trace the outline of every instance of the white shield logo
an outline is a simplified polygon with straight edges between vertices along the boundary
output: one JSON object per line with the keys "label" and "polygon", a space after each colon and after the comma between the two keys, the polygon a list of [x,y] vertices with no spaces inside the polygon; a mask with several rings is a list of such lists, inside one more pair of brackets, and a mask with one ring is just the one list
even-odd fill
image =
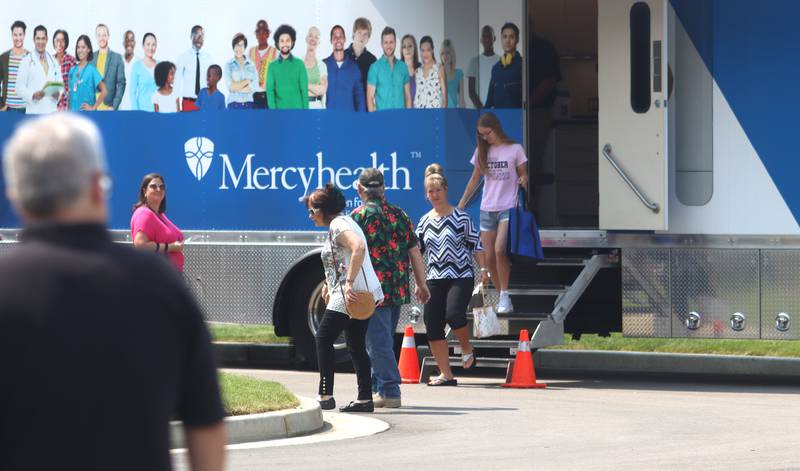
{"label": "white shield logo", "polygon": [[198,181],[202,179],[206,174],[210,167],[214,153],[214,144],[210,139],[203,137],[193,137],[186,141],[184,145],[186,162],[190,170]]}

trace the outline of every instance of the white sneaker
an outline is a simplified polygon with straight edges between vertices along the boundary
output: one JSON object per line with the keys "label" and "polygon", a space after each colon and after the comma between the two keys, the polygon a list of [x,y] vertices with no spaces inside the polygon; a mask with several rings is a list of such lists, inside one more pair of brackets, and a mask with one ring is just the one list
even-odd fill
{"label": "white sneaker", "polygon": [[509,295],[507,294],[501,294],[498,302],[496,306],[496,314],[507,314],[513,312],[514,308]]}

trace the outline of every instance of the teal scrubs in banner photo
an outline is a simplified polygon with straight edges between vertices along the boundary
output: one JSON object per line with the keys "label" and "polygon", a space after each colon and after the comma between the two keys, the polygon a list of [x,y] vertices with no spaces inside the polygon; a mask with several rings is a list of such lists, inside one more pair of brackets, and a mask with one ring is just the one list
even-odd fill
{"label": "teal scrubs in banner photo", "polygon": [[405,103],[404,86],[409,83],[408,67],[401,61],[395,60],[393,68],[384,54],[377,62],[371,64],[368,75],[368,85],[372,85],[376,87],[375,101],[377,110],[405,108]]}
{"label": "teal scrubs in banner photo", "polygon": [[70,111],[80,111],[83,103],[95,106],[97,89],[103,78],[95,66],[89,63],[81,69],[78,65],[71,68],[69,74],[69,85],[70,89],[69,104]]}

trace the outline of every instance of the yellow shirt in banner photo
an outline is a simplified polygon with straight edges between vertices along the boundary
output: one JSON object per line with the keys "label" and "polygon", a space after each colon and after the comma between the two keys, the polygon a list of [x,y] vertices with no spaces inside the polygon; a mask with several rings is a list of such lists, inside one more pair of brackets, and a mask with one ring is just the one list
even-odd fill
{"label": "yellow shirt in banner photo", "polygon": [[[107,60],[107,51],[99,51],[97,61],[97,69],[101,76],[105,78],[105,72]],[[101,111],[113,110],[113,107],[108,106],[101,102],[97,109]],[[96,99],[99,99],[100,94],[99,91],[96,95]]]}

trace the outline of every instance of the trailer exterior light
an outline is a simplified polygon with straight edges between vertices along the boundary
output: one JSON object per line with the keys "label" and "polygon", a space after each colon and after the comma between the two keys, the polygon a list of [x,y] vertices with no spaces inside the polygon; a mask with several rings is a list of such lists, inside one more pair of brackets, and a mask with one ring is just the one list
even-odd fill
{"label": "trailer exterior light", "polygon": [[776,320],[776,329],[781,332],[785,332],[789,331],[791,323],[791,318],[786,312],[782,312],[777,315]]}

